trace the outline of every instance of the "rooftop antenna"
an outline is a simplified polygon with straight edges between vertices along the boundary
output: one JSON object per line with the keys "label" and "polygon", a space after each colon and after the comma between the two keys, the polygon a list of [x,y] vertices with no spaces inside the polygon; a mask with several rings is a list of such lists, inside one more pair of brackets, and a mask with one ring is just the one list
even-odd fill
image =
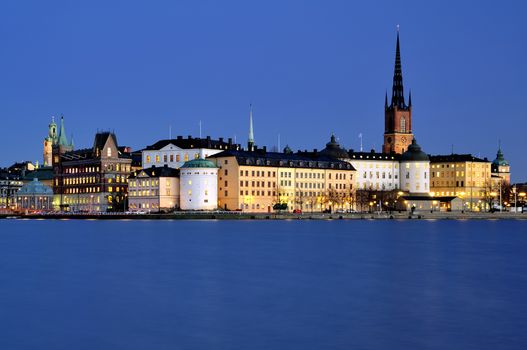
{"label": "rooftop antenna", "polygon": [[360,152],[363,152],[363,134],[361,133],[360,132],[358,136],[360,140]]}
{"label": "rooftop antenna", "polygon": [[234,143],[237,144],[236,133],[234,136]]}
{"label": "rooftop antenna", "polygon": [[199,137],[201,140],[202,136],[202,122],[200,119],[199,124]]}
{"label": "rooftop antenna", "polygon": [[281,148],[280,141],[280,134],[278,134],[278,151],[279,153]]}

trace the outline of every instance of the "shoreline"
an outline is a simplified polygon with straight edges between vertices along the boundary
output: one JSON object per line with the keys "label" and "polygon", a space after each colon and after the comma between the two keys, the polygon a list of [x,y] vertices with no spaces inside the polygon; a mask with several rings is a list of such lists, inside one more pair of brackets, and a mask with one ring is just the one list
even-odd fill
{"label": "shoreline", "polygon": [[503,220],[527,220],[527,213],[513,213],[509,212],[497,213],[474,213],[440,212],[417,212],[413,214],[404,212],[359,213],[305,213],[301,214],[285,213],[280,214],[262,213],[230,213],[220,212],[216,213],[200,212],[193,213],[147,214],[26,214],[22,215],[18,214],[0,214],[0,219],[39,220],[150,220],[393,220]]}

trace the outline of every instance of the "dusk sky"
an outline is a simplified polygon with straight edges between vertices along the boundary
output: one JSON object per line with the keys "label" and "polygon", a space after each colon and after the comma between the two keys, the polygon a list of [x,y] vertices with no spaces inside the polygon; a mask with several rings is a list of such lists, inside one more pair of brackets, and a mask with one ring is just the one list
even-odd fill
{"label": "dusk sky", "polygon": [[22,160],[42,161],[42,144],[52,115],[65,115],[67,133],[74,136],[76,148],[91,147],[96,130],[115,130],[120,144],[139,149],[168,136],[170,124],[174,135],[199,135],[199,119],[203,126],[203,136],[235,138],[244,145],[247,140],[249,103],[253,104],[256,145],[273,147],[280,133],[282,148],[287,144],[294,149],[322,149],[333,131],[343,147],[359,150],[359,132],[364,135],[364,148],[381,150],[384,128],[384,94],[391,89],[395,51],[396,25],[400,24],[401,46],[405,94],[412,90],[413,128],[417,141],[427,153],[435,154],[468,153],[494,160],[500,138],[505,156],[511,163],[512,181],[527,181],[526,143],[527,51],[527,4],[522,1],[370,1],[364,2],[340,1],[93,1],[2,1],[0,8],[1,55],[0,111],[3,135],[0,139],[0,167]]}

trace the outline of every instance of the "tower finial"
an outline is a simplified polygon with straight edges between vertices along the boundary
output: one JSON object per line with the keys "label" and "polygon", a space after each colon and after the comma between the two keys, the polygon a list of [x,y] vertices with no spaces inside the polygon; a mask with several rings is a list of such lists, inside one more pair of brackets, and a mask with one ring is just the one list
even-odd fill
{"label": "tower finial", "polygon": [[385,109],[389,108],[388,107],[388,100],[387,91],[386,89],[385,96]]}
{"label": "tower finial", "polygon": [[412,100],[411,89],[409,92],[409,101],[408,106],[411,107],[412,107]]}
{"label": "tower finial", "polygon": [[392,92],[392,99],[391,103],[392,107],[398,107],[399,109],[403,109],[406,107],[404,99],[403,83],[402,72],[400,49],[399,30],[399,25],[397,28],[396,52],[394,72]]}
{"label": "tower finial", "polygon": [[254,141],[253,122],[253,117],[252,104],[250,104],[250,115],[249,126],[248,145],[248,150],[251,151],[253,150],[254,145]]}

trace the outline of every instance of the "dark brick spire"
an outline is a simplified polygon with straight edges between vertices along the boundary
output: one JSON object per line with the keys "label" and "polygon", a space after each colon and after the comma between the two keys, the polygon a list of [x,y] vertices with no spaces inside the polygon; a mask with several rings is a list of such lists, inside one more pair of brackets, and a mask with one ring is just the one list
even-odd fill
{"label": "dark brick spire", "polygon": [[400,109],[406,109],[407,107],[405,104],[403,86],[402,68],[401,61],[400,53],[399,32],[399,26],[397,29],[397,33],[396,52],[394,73],[393,82],[392,94],[391,107],[396,107]]}

